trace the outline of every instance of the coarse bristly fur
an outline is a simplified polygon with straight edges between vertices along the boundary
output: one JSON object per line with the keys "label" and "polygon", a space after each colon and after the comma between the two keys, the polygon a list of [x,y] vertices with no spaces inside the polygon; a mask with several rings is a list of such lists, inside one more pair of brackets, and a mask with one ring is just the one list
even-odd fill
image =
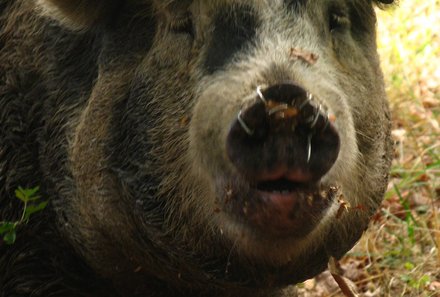
{"label": "coarse bristly fur", "polygon": [[[374,4],[384,6],[394,1],[351,0],[329,1],[284,0],[196,0],[174,1],[132,0],[0,0],[0,221],[15,221],[21,216],[22,206],[14,196],[15,188],[40,186],[40,195],[50,201],[49,206],[17,230],[17,241],[9,246],[0,240],[0,297],[51,297],[254,296],[295,296],[294,284],[314,276],[326,268],[329,257],[339,258],[353,246],[367,227],[369,219],[380,203],[386,188],[391,157],[390,120],[376,46]],[[229,214],[220,188],[229,182],[243,188],[247,186],[225,153],[228,131],[238,112],[254,96],[257,86],[268,86],[291,80],[314,95],[336,118],[334,125],[341,140],[339,156],[331,169],[322,179],[322,183],[338,186],[338,196],[354,207],[341,214],[336,199],[312,231],[302,236],[269,236],[255,229],[246,220]],[[317,63],[309,63],[291,56],[292,49],[299,49],[316,55]]]}

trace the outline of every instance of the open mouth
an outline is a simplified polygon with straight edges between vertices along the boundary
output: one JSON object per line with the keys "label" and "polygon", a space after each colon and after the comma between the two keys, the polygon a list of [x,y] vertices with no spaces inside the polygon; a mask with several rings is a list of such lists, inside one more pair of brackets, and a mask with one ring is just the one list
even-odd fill
{"label": "open mouth", "polygon": [[271,193],[276,194],[284,194],[286,195],[297,190],[305,187],[306,186],[300,183],[291,181],[285,178],[279,178],[281,179],[274,180],[270,180],[258,182],[256,185],[256,189],[261,192]]}
{"label": "open mouth", "polygon": [[227,209],[228,213],[242,224],[246,225],[260,234],[271,237],[301,237],[306,235],[312,231],[320,222],[335,199],[339,190],[338,187],[321,184],[320,182],[304,183],[293,181],[285,177],[273,180],[262,180],[257,182],[252,185],[243,181],[238,182],[235,180],[223,188],[228,192]]}

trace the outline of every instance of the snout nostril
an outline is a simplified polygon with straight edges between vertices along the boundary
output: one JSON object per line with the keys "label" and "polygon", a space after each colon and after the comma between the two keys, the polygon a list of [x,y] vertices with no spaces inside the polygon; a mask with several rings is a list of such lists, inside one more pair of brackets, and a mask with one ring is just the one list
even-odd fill
{"label": "snout nostril", "polygon": [[267,117],[265,104],[261,101],[257,101],[250,106],[242,109],[238,113],[236,119],[231,127],[231,132],[235,133],[241,138],[245,138],[249,140],[257,140],[262,138],[265,136],[267,129]]}
{"label": "snout nostril", "polygon": [[311,131],[315,134],[325,131],[334,120],[334,116],[330,115],[329,113],[325,111],[321,104],[319,104],[316,106],[309,102],[302,107],[304,108],[300,111],[300,115],[298,121],[298,126],[302,126]]}

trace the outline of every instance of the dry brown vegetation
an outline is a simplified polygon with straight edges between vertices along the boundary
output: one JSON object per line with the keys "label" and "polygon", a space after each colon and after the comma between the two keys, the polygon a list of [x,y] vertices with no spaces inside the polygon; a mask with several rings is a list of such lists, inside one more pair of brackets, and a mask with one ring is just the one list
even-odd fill
{"label": "dry brown vegetation", "polygon": [[[388,192],[380,209],[374,217],[369,229],[358,244],[341,261],[341,267],[344,275],[354,283],[360,296],[372,297],[377,296],[440,297],[440,124],[440,0],[426,0],[424,1],[403,1],[394,9],[379,12],[379,48],[393,116],[393,138],[395,142],[395,155]],[[322,296],[330,297],[343,296],[330,274],[326,272],[317,277],[302,284],[300,290],[300,296],[309,297]]]}

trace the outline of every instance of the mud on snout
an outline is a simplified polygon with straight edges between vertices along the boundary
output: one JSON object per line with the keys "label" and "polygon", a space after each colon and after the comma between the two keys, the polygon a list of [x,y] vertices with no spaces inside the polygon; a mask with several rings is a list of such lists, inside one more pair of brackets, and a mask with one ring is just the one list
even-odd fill
{"label": "mud on snout", "polygon": [[328,219],[334,215],[338,200],[342,195],[344,180],[353,166],[357,151],[352,120],[342,94],[323,84],[313,86],[305,81],[284,80],[273,82],[266,81],[259,83],[239,83],[237,78],[229,77],[223,80],[218,79],[202,93],[197,101],[191,126],[191,157],[195,162],[195,170],[210,187],[210,193],[205,201],[215,213],[213,217],[216,225],[243,248],[254,250],[269,242],[275,245],[282,242],[297,252],[312,237],[319,237],[314,233],[326,233]]}

